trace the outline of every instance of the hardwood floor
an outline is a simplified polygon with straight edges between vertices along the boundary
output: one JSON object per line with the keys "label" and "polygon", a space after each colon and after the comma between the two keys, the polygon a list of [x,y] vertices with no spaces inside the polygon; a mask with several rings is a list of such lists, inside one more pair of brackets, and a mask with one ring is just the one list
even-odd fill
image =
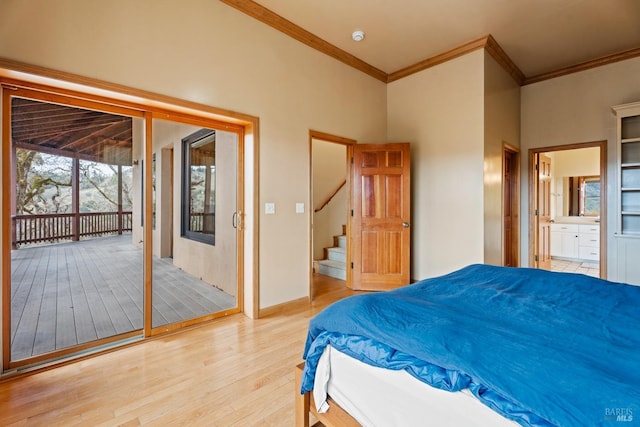
{"label": "hardwood floor", "polygon": [[315,284],[316,296],[311,306],[283,311],[262,319],[252,320],[240,314],[214,321],[210,323],[63,366],[14,379],[0,382],[0,426],[167,426],[171,425],[206,426],[289,426],[294,424],[294,367],[301,359],[309,319],[330,303],[354,293],[346,288],[343,281],[317,276]]}

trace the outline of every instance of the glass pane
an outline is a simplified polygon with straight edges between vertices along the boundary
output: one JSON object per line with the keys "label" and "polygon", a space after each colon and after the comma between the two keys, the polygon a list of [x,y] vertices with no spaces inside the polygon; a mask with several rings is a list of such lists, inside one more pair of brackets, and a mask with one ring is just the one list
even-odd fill
{"label": "glass pane", "polygon": [[622,135],[622,139],[636,138],[640,138],[640,116],[632,116],[626,117],[621,119],[622,128],[621,131]]}
{"label": "glass pane", "polygon": [[28,99],[11,98],[11,128],[12,140],[15,195],[11,219],[12,223],[11,284],[11,362],[46,355],[53,358],[62,351],[75,347],[85,349],[89,343],[100,345],[142,328],[142,251],[133,243],[131,211],[137,197],[131,192],[133,179],[132,154],[134,147],[143,143],[133,132],[137,119],[69,106]]}
{"label": "glass pane", "polygon": [[640,212],[640,191],[635,191],[631,192],[621,192],[622,200],[622,211],[629,212]]}
{"label": "glass pane", "polygon": [[189,142],[189,208],[188,213],[189,217],[188,226],[189,231],[211,235],[215,235],[215,152],[215,132],[201,139],[193,142]]}
{"label": "glass pane", "polygon": [[623,168],[621,171],[622,188],[640,188],[640,168]]}
{"label": "glass pane", "polygon": [[629,142],[621,144],[621,162],[624,164],[636,163],[640,163],[640,141],[636,142]]}
{"label": "glass pane", "polygon": [[[188,324],[212,317],[219,312],[237,307],[237,231],[234,227],[234,214],[237,209],[237,169],[239,140],[236,134],[212,129],[206,129],[182,123],[153,119],[153,150],[156,160],[155,174],[156,226],[153,232],[153,261],[152,326],[156,328],[177,323]],[[215,246],[212,238],[215,234]]]}
{"label": "glass pane", "polygon": [[640,235],[640,215],[622,215],[622,233],[627,234]]}
{"label": "glass pane", "polygon": [[600,180],[594,180],[586,179],[584,183],[584,208],[583,215],[588,216],[598,216],[600,213]]}

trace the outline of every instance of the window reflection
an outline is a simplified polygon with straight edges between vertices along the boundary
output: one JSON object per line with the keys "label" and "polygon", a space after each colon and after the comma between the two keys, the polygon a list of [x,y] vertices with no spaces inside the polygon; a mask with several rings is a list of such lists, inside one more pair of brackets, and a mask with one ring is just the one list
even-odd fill
{"label": "window reflection", "polygon": [[183,236],[206,243],[214,244],[215,230],[215,130],[202,129],[183,139],[183,157],[185,173],[183,179],[183,221],[182,225],[183,231]]}

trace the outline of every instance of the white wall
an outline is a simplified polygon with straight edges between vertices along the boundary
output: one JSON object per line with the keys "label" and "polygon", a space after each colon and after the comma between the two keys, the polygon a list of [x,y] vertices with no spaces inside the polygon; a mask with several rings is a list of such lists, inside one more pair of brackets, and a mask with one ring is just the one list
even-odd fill
{"label": "white wall", "polygon": [[[20,61],[257,116],[260,120],[259,178],[260,182],[259,217],[260,304],[262,308],[307,296],[309,288],[309,208],[302,214],[295,214],[295,202],[310,203],[308,131],[312,129],[364,141],[377,140],[386,133],[386,91],[385,84],[306,46],[220,2],[208,0],[191,0],[188,5],[173,1],[137,0],[88,1],[80,0],[3,0],[0,6],[0,57]],[[265,201],[276,202],[276,215],[264,215]]]}
{"label": "white wall", "polygon": [[410,142],[412,149],[412,279],[420,279],[446,273],[471,263],[483,262],[484,256],[483,206],[484,106],[484,50],[479,50],[388,84],[388,142]]}
{"label": "white wall", "polygon": [[567,150],[556,151],[548,153],[552,159],[551,171],[554,178],[558,178],[576,176],[598,176],[600,173],[600,150],[596,147]]}
{"label": "white wall", "polygon": [[[616,122],[611,110],[611,106],[640,100],[640,86],[637,79],[640,74],[640,57],[521,87],[522,104],[521,119],[522,132],[521,137],[521,147],[524,153],[533,148],[604,140],[608,140],[607,161],[608,172],[607,179],[607,263],[608,279],[618,280],[619,274],[617,270],[618,244],[614,235],[616,224],[615,216],[617,199],[616,190],[617,181]],[[529,244],[528,233],[528,169],[529,165],[524,160],[521,165],[521,198],[522,202],[521,217],[521,258],[523,265],[527,265]]]}
{"label": "white wall", "polygon": [[484,136],[484,263],[503,266],[504,227],[503,222],[503,156],[504,144],[508,144],[512,148],[520,148],[520,85],[485,51],[485,59]]}

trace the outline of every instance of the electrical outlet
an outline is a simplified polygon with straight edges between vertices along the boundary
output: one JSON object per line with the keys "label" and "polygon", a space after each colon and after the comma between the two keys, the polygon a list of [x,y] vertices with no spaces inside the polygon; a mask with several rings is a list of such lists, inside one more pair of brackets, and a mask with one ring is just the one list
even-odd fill
{"label": "electrical outlet", "polygon": [[295,208],[295,212],[298,213],[304,213],[305,209],[304,203],[296,203]]}

